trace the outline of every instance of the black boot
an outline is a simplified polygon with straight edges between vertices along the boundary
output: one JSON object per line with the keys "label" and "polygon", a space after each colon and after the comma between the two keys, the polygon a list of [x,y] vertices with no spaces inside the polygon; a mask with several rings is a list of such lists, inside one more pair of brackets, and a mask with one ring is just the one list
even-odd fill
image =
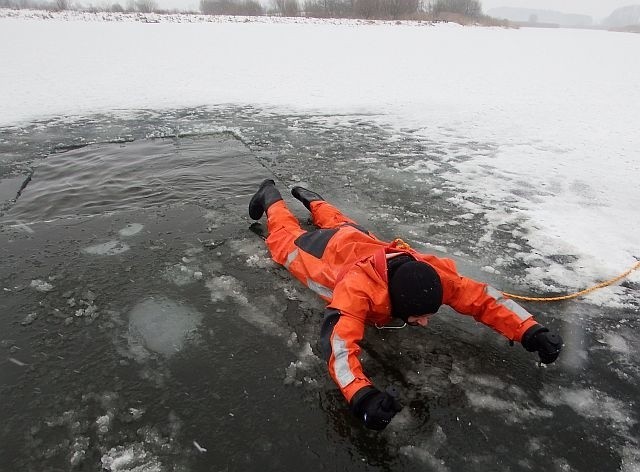
{"label": "black boot", "polygon": [[274,180],[270,179],[266,179],[261,184],[258,190],[251,199],[249,203],[249,215],[254,220],[259,220],[267,209],[273,204],[283,199],[280,193],[275,186]]}
{"label": "black boot", "polygon": [[297,186],[292,188],[291,192],[294,197],[303,203],[306,208],[310,211],[310,203],[314,201],[324,201],[324,198],[318,194],[314,192],[299,186]]}

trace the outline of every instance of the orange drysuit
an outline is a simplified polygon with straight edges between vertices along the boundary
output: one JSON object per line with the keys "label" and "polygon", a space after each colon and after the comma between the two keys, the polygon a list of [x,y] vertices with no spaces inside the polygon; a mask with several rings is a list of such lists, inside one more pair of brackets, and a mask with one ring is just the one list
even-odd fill
{"label": "orange drysuit", "polygon": [[296,218],[287,207],[284,201],[278,201],[267,209],[269,235],[266,242],[274,260],[285,267],[298,279],[328,302],[321,331],[321,347],[331,375],[349,403],[359,390],[372,384],[363,371],[359,358],[360,348],[358,344],[364,336],[365,324],[382,326],[391,321],[391,309],[387,273],[387,258],[394,253],[405,253],[432,266],[440,276],[443,292],[443,302],[462,314],[469,315],[513,341],[520,341],[524,332],[536,323],[532,315],[512,300],[505,298],[501,292],[487,285],[459,275],[452,260],[419,253],[402,245],[381,241],[325,201],[313,201],[310,205],[313,223],[321,229],[307,232],[301,228]]}

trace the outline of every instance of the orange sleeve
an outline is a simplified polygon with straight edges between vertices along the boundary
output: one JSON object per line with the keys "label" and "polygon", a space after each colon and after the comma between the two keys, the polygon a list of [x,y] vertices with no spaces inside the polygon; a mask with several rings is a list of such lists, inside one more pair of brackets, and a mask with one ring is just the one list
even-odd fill
{"label": "orange sleeve", "polygon": [[462,314],[473,316],[478,321],[488,326],[509,339],[515,341],[521,341],[522,336],[527,329],[537,323],[531,314],[521,306],[512,300],[507,298],[498,290],[486,284],[458,275],[449,280],[449,290],[445,290],[445,298],[443,302]]}
{"label": "orange sleeve", "polygon": [[355,395],[360,389],[373,384],[364,373],[359,357],[361,350],[359,343],[363,338],[365,329],[365,321],[370,308],[370,298],[362,288],[367,286],[363,279],[367,278],[365,274],[356,268],[347,274],[334,289],[334,295],[327,311],[335,313],[338,317],[331,331],[327,330],[325,335],[328,339],[327,352],[325,353],[330,375],[339,387],[348,402]]}

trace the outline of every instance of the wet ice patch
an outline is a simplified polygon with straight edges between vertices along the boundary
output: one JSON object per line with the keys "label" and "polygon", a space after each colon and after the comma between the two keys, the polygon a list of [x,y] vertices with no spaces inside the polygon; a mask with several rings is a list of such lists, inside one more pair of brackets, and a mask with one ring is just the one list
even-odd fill
{"label": "wet ice patch", "polygon": [[128,336],[130,349],[136,359],[143,360],[149,355],[144,351],[151,351],[169,357],[183,349],[185,345],[194,335],[202,319],[202,314],[189,306],[180,304],[167,298],[149,298],[136,305],[129,313],[129,329]]}
{"label": "wet ice patch", "polygon": [[493,394],[471,391],[465,392],[470,403],[475,409],[482,410],[486,410],[503,414],[506,422],[512,424],[516,424],[528,419],[545,418],[551,418],[554,414],[549,410],[523,405],[518,401],[505,400]]}
{"label": "wet ice patch", "polygon": [[119,231],[119,235],[122,237],[130,237],[137,234],[142,230],[144,226],[142,224],[136,223],[132,223],[127,225]]}
{"label": "wet ice patch", "polygon": [[87,247],[82,249],[82,252],[92,255],[99,255],[101,256],[106,255],[108,256],[113,255],[117,255],[126,252],[131,248],[125,243],[117,240],[113,240],[107,242]]}
{"label": "wet ice patch", "polygon": [[427,440],[416,445],[408,445],[400,447],[399,451],[402,455],[416,459],[428,466],[430,470],[441,472],[446,472],[450,470],[441,459],[438,459],[435,455],[440,448],[445,444],[447,438],[441,426],[436,424],[430,436]]}
{"label": "wet ice patch", "polygon": [[472,407],[477,410],[484,410],[501,414],[506,423],[515,424],[533,418],[549,418],[553,416],[552,411],[533,405],[524,391],[516,386],[508,386],[501,380],[493,376],[479,375],[468,375],[464,384],[465,393]]}
{"label": "wet ice patch", "polygon": [[605,333],[604,341],[613,351],[624,354],[630,354],[631,352],[630,348],[626,340],[622,336],[612,333]]}
{"label": "wet ice patch", "polygon": [[568,406],[581,416],[591,419],[600,419],[608,422],[615,426],[617,430],[626,431],[635,423],[631,416],[624,403],[594,388],[584,389],[570,389],[564,388],[557,390],[547,389],[543,395],[543,401],[550,406],[554,406],[564,405]]}

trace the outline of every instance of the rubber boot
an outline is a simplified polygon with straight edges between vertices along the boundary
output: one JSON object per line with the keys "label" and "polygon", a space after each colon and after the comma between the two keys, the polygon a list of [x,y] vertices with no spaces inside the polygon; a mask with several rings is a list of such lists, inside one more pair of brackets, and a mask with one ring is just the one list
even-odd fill
{"label": "rubber boot", "polygon": [[275,184],[274,180],[270,179],[266,179],[261,184],[259,188],[249,202],[249,215],[254,220],[259,220],[267,209],[273,204],[283,199]]}
{"label": "rubber boot", "polygon": [[302,202],[305,207],[310,211],[310,203],[314,201],[324,201],[324,198],[318,194],[314,192],[299,186],[294,186],[291,191],[292,195],[297,199]]}

